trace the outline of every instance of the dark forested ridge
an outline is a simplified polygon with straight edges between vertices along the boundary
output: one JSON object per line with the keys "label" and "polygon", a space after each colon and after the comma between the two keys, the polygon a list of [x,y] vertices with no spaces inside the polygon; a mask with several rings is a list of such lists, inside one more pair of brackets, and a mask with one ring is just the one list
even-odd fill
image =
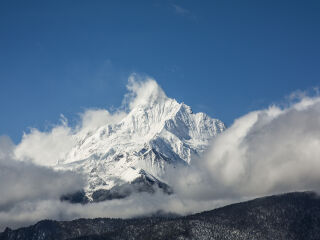
{"label": "dark forested ridge", "polygon": [[6,229],[0,236],[0,240],[15,240],[19,239],[28,240],[56,240],[71,239],[75,240],[86,239],[98,240],[107,239],[113,240],[158,239],[182,239],[266,239],[274,239],[297,240],[320,239],[320,199],[314,192],[297,192],[261,198],[245,202],[230,205],[218,209],[184,217],[150,217],[135,219],[109,219],[105,218],[93,219],[80,219],[72,221],[55,221],[47,220],[41,221],[32,226],[15,230]]}

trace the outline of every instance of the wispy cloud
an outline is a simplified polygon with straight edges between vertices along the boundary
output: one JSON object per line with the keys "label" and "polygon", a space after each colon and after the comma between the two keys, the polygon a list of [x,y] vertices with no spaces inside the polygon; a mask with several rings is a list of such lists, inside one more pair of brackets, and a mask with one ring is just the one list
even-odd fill
{"label": "wispy cloud", "polygon": [[186,15],[190,14],[190,11],[187,9],[179,5],[175,4],[171,4],[171,5],[177,14],[185,16]]}

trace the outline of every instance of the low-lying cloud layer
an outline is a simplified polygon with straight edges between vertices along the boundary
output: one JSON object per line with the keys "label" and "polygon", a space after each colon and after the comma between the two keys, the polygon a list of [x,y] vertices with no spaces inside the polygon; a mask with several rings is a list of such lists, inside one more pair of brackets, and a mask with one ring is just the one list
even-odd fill
{"label": "low-lying cloud layer", "polygon": [[68,193],[77,191],[83,188],[85,179],[71,172],[60,172],[28,162],[17,161],[13,156],[14,145],[9,138],[5,136],[0,136],[0,189],[1,193],[0,200],[0,225],[1,229],[6,226],[16,226],[25,223],[26,219],[20,217],[27,211],[29,214],[29,218],[37,218],[38,212],[34,212],[36,202],[54,200],[59,201],[60,196]]}
{"label": "low-lying cloud layer", "polygon": [[[235,120],[234,124],[214,140],[210,149],[203,159],[194,160],[189,168],[174,169],[174,173],[168,173],[168,178],[175,191],[173,196],[164,195],[159,192],[154,195],[143,194],[133,195],[127,199],[110,201],[85,205],[62,202],[58,199],[63,194],[75,191],[83,187],[83,178],[70,172],[58,172],[44,166],[51,166],[64,157],[74,143],[74,134],[82,131],[86,132],[94,130],[106,124],[119,122],[127,113],[123,110],[112,113],[103,109],[90,109],[81,114],[80,123],[75,127],[70,127],[64,118],[61,123],[46,133],[33,128],[29,133],[24,135],[21,143],[15,147],[8,137],[0,137],[0,189],[1,193],[0,200],[0,230],[7,226],[15,227],[26,225],[45,218],[58,219],[70,219],[82,217],[129,217],[162,211],[186,214],[216,207],[228,203],[263,195],[300,190],[319,190],[320,182],[320,98],[303,96],[299,101],[284,108],[273,106],[263,110],[251,112]],[[157,88],[160,100],[164,93],[154,80],[136,81],[135,76],[131,76],[128,86],[129,94],[126,95],[124,102],[129,111],[138,104],[153,100],[148,92],[152,89]]]}

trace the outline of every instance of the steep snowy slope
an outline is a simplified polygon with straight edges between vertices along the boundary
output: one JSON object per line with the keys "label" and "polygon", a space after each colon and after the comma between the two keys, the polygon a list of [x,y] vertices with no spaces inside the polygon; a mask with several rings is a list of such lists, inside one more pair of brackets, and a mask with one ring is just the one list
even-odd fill
{"label": "steep snowy slope", "polygon": [[[211,139],[226,128],[221,121],[211,118],[203,113],[193,113],[190,107],[173,99],[167,97],[155,81],[149,81],[148,87],[141,93],[144,97],[136,98],[130,105],[130,111],[120,121],[102,126],[94,130],[77,132],[74,136],[76,143],[64,159],[59,161],[55,168],[60,169],[70,169],[82,173],[88,177],[88,185],[85,190],[87,196],[92,199],[92,194],[102,189],[109,190],[130,183],[138,184],[138,191],[153,191],[146,184],[152,185],[156,183],[161,188],[166,181],[163,177],[166,169],[182,164],[189,164],[193,159],[198,157],[206,150]],[[144,182],[143,187],[140,182]]]}

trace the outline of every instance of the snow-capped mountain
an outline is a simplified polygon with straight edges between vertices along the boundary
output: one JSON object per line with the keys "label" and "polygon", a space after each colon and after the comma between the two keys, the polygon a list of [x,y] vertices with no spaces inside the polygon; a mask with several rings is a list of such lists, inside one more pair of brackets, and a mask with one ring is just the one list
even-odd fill
{"label": "snow-capped mountain", "polygon": [[164,174],[168,168],[181,164],[190,164],[193,159],[199,157],[208,147],[210,140],[225,129],[225,125],[220,120],[214,119],[203,113],[193,113],[190,107],[166,96],[166,95],[156,82],[152,82],[152,86],[142,90],[143,97],[137,98],[130,105],[130,111],[117,122],[101,126],[93,130],[80,132],[74,135],[76,143],[69,153],[54,168],[59,169],[70,169],[83,174],[88,177],[88,184],[85,190],[87,197],[91,199],[103,190],[113,190],[120,186],[128,186],[128,184],[138,184],[139,191],[150,191],[150,186],[146,188],[145,184],[152,185],[156,182],[159,188],[166,187]]}

